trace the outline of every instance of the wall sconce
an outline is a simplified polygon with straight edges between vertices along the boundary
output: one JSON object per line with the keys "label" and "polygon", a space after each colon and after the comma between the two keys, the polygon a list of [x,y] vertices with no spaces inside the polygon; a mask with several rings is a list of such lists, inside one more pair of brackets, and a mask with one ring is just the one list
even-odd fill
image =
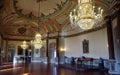
{"label": "wall sconce", "polygon": [[2,53],[4,53],[3,49],[1,52]]}
{"label": "wall sconce", "polygon": [[107,49],[109,47],[108,43],[107,45]]}
{"label": "wall sconce", "polygon": [[60,51],[64,51],[65,53],[66,49],[67,48],[60,48]]}
{"label": "wall sconce", "polygon": [[29,53],[30,52],[33,50],[29,49]]}

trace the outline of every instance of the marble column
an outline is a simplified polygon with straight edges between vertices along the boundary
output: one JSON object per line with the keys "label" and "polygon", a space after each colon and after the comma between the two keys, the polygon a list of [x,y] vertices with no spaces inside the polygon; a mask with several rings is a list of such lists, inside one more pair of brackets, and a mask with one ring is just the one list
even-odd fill
{"label": "marble column", "polygon": [[1,48],[0,51],[0,67],[2,64],[2,57]]}
{"label": "marble column", "polygon": [[0,46],[0,63],[2,66],[3,60],[3,36],[1,35],[0,39],[1,37],[0,41],[1,45]]}
{"label": "marble column", "polygon": [[115,56],[115,60],[120,63],[120,16],[119,18],[120,14],[120,9],[117,14],[116,12],[116,16],[112,21],[112,26],[113,34],[114,48]]}
{"label": "marble column", "polygon": [[49,49],[49,33],[47,33],[46,42],[46,51],[47,63],[51,62],[50,61],[49,58],[50,60],[48,51]]}
{"label": "marble column", "polygon": [[49,34],[48,32],[46,39],[46,57],[48,57],[48,53],[49,45]]}
{"label": "marble column", "polygon": [[7,48],[8,40],[4,40],[3,43],[3,49],[4,55],[3,53],[4,62],[8,62],[8,49]]}
{"label": "marble column", "polygon": [[[114,14],[112,16],[112,24],[113,38],[114,50],[115,58],[115,62],[112,63],[114,64],[110,63],[113,65],[109,67],[113,67],[114,65],[114,69],[110,70],[109,73],[116,74],[120,74],[120,2],[119,1],[117,2],[116,3],[113,7],[113,9],[117,9],[116,13],[115,11]],[[117,1],[118,0],[116,0],[116,1]]]}
{"label": "marble column", "polygon": [[106,23],[107,27],[107,30],[108,42],[109,55],[109,59],[115,59],[114,52],[113,37],[112,29],[111,18],[110,16],[109,16],[106,17],[107,21]]}
{"label": "marble column", "polygon": [[58,65],[60,61],[60,54],[59,56],[60,51],[59,40],[59,32],[56,38],[56,50],[58,61]]}
{"label": "marble column", "polygon": [[2,65],[2,54],[1,50],[2,52],[1,47],[1,42],[2,44],[1,39],[2,41],[1,36],[0,34],[0,65]]}
{"label": "marble column", "polygon": [[59,38],[59,44],[60,50],[59,54],[60,60],[60,64],[63,64],[65,59],[64,60],[65,54],[65,44],[64,37],[62,36],[60,37]]}

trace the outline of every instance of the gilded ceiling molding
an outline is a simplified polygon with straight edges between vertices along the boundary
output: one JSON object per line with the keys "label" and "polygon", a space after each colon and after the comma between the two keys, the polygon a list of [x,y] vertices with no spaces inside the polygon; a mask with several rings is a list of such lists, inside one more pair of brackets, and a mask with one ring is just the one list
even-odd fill
{"label": "gilded ceiling molding", "polygon": [[5,2],[4,11],[5,11],[7,15],[11,15],[12,12],[14,12],[13,8],[12,4],[13,6],[13,4],[12,0],[5,0]]}
{"label": "gilded ceiling molding", "polygon": [[59,25],[52,22],[54,21],[51,20],[48,22],[53,26],[54,30],[54,31],[58,31],[60,29],[56,26]]}
{"label": "gilded ceiling molding", "polygon": [[14,15],[16,14],[12,14],[12,13],[4,17],[3,18],[3,24],[6,24],[8,23],[11,24],[9,23],[15,20],[19,18]]}
{"label": "gilded ceiling molding", "polygon": [[52,24],[51,26],[47,21],[45,24],[45,25],[50,33],[51,31],[52,33],[52,27],[51,29]]}
{"label": "gilded ceiling molding", "polygon": [[111,16],[111,19],[114,19],[119,12],[120,10],[120,0],[113,0],[111,3],[111,5],[108,12],[109,12],[107,16]]}
{"label": "gilded ceiling molding", "polygon": [[[83,35],[86,34],[93,32],[106,28],[106,23],[103,25],[99,27],[97,27],[93,29],[92,29],[74,34],[71,34],[71,35],[59,35],[59,37],[65,37],[65,38],[76,37],[77,36]],[[54,32],[49,32],[49,34],[50,35],[49,38],[53,39],[52,38],[56,38],[58,35],[54,35]],[[43,39],[46,39],[47,37],[44,37]],[[54,36],[53,35],[54,35]]]}
{"label": "gilded ceiling molding", "polygon": [[85,34],[86,34],[100,30],[106,28],[106,25],[101,26],[103,27],[96,27],[96,28],[85,31],[74,34],[68,35],[64,35],[65,38],[67,38],[79,36]]}
{"label": "gilded ceiling molding", "polygon": [[61,28],[58,22],[57,24],[57,21],[52,19],[51,19],[51,21],[57,29],[58,31],[62,29]]}
{"label": "gilded ceiling molding", "polygon": [[42,21],[41,24],[44,29],[44,30],[46,34],[49,30],[48,26],[46,25],[46,21]]}
{"label": "gilded ceiling molding", "polygon": [[49,31],[45,25],[45,21],[43,21],[42,24],[45,30],[45,34],[46,33]]}
{"label": "gilded ceiling molding", "polygon": [[[55,19],[61,17],[59,16],[66,14],[64,13],[69,14],[70,11],[74,8],[75,8],[75,7],[77,4],[77,0],[69,0],[70,2],[66,9],[61,13],[57,15],[52,17],[53,18]],[[67,11],[69,12],[66,12]]]}
{"label": "gilded ceiling molding", "polygon": [[70,23],[69,19],[65,19],[67,20],[63,22],[65,23],[62,24],[61,30],[62,30],[68,25],[70,25]]}
{"label": "gilded ceiling molding", "polygon": [[[104,4],[104,5],[109,6],[111,4],[112,0],[100,0],[98,1]],[[97,1],[99,0],[95,0]]]}

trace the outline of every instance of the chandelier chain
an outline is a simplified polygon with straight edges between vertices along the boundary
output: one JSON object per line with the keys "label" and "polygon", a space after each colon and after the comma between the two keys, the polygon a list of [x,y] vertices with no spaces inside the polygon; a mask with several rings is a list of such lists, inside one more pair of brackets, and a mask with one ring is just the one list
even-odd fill
{"label": "chandelier chain", "polygon": [[40,49],[41,48],[43,43],[41,39],[41,34],[39,32],[39,24],[40,12],[40,1],[39,1],[38,14],[38,31],[35,35],[34,41],[31,43],[33,44],[35,49]]}
{"label": "chandelier chain", "polygon": [[40,2],[39,0],[38,9],[38,31],[39,33],[39,28],[40,20],[39,22],[40,16]]}

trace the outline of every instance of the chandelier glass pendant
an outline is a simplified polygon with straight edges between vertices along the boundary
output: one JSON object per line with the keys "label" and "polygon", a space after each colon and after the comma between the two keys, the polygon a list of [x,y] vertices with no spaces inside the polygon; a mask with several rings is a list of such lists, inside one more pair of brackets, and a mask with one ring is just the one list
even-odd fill
{"label": "chandelier glass pendant", "polygon": [[71,11],[69,17],[70,15],[70,19],[71,25],[77,25],[82,29],[86,30],[90,29],[96,24],[100,23],[103,19],[103,9],[100,7],[96,8],[94,5],[94,1],[92,0],[78,0],[78,4],[76,8],[72,10],[74,11]]}
{"label": "chandelier glass pendant", "polygon": [[21,46],[21,48],[25,50],[26,49],[28,48],[27,42],[25,41],[24,40]]}
{"label": "chandelier glass pendant", "polygon": [[42,47],[42,43],[41,36],[38,32],[35,36],[35,41],[34,39],[33,43],[35,49],[40,49]]}
{"label": "chandelier glass pendant", "polygon": [[[38,20],[38,33],[36,33],[35,38],[33,42],[34,48],[36,49],[40,49],[42,46],[41,34],[39,32],[39,19]],[[40,8],[40,2],[39,0],[39,5],[38,14],[38,18],[39,18]]]}

